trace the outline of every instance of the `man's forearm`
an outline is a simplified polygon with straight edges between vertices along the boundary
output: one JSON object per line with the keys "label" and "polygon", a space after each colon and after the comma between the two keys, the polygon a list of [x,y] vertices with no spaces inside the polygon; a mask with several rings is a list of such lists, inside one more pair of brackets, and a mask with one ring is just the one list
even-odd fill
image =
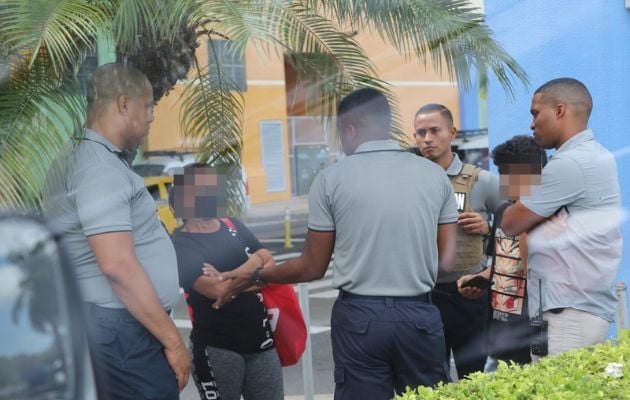
{"label": "man's forearm", "polygon": [[136,265],[127,265],[127,268],[120,268],[119,271],[125,271],[122,274],[118,273],[115,275],[106,275],[113,289],[127,309],[133,316],[167,348],[174,348],[184,344],[176,327],[161,304],[158,296],[147,274],[139,264],[133,263]]}
{"label": "man's forearm", "polygon": [[322,278],[325,274],[328,264],[324,266],[316,266],[315,263],[307,261],[301,256],[290,260],[278,266],[263,269],[260,274],[261,279],[266,282],[275,283],[291,283],[308,282]]}
{"label": "man's forearm", "polygon": [[266,268],[261,271],[260,277],[263,281],[279,283],[289,283],[306,282],[322,278],[325,274],[332,256],[335,238],[335,231],[314,231],[309,229],[306,237],[302,254],[298,257],[284,263],[277,267]]}
{"label": "man's forearm", "polygon": [[519,201],[518,201],[505,209],[502,217],[501,228],[506,235],[511,236],[517,236],[523,233],[527,233],[539,224],[548,218],[539,215],[531,211],[527,208]]}

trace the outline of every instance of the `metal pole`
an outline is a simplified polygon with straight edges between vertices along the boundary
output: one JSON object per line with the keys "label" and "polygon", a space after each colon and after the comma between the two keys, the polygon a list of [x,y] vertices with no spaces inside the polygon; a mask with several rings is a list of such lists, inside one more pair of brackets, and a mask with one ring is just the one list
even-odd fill
{"label": "metal pole", "polygon": [[623,282],[617,282],[615,286],[615,292],[618,303],[617,306],[617,332],[618,336],[621,329],[628,329],[629,326],[628,321],[627,296],[627,285]]}
{"label": "metal pole", "polygon": [[314,390],[313,367],[312,352],[310,328],[309,294],[308,284],[304,283],[300,283],[298,286],[298,294],[300,306],[301,307],[307,329],[307,339],[304,353],[301,360],[302,362],[303,375],[304,395],[304,400],[314,400]]}
{"label": "metal pole", "polygon": [[284,248],[287,249],[293,248],[291,234],[291,221],[290,212],[289,207],[285,208],[284,227]]}

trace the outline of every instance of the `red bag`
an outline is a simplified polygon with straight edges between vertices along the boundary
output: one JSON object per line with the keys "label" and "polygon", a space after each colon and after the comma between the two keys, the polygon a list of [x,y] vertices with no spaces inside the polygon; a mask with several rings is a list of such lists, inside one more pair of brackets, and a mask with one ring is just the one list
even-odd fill
{"label": "red bag", "polygon": [[300,306],[293,288],[290,284],[277,284],[269,283],[262,288],[262,292],[263,302],[266,306],[274,338],[275,347],[279,356],[282,367],[296,364],[299,360],[305,349],[307,337],[307,330]]}
{"label": "red bag", "polygon": [[[264,304],[267,310],[268,317],[273,334],[275,347],[283,367],[296,364],[299,360],[305,349],[307,337],[307,330],[301,309],[292,285],[288,284],[277,284],[269,283],[264,286],[261,291]],[[221,218],[221,220],[235,235],[238,240],[242,242],[235,225],[229,218]]]}

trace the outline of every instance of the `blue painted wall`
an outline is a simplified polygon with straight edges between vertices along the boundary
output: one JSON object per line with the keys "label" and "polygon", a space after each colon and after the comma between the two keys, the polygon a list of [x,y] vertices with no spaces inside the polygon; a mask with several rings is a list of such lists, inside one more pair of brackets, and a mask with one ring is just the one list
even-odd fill
{"label": "blue painted wall", "polygon": [[531,120],[529,109],[533,91],[548,80],[565,76],[576,78],[585,83],[593,96],[594,106],[590,121],[596,139],[615,154],[618,166],[625,216],[622,222],[622,233],[625,239],[623,257],[618,278],[630,285],[630,220],[628,216],[630,209],[630,10],[625,9],[623,0],[485,0],[485,10],[488,24],[494,32],[496,40],[516,59],[529,75],[531,87],[518,86],[515,100],[509,99],[497,81],[491,77],[488,94],[488,123],[490,148],[517,134],[530,133],[529,127]]}
{"label": "blue painted wall", "polygon": [[459,96],[459,125],[457,125],[457,130],[475,130],[484,128],[488,128],[485,126],[481,126],[478,113],[479,107],[479,99],[477,87],[478,83],[476,78],[477,70],[473,68],[471,72],[471,87],[467,91],[460,87]]}

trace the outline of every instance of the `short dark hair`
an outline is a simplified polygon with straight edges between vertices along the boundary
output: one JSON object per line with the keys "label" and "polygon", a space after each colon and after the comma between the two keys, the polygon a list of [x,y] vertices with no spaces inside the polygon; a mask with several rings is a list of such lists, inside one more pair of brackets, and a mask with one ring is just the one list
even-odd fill
{"label": "short dark hair", "polygon": [[573,78],[564,77],[551,80],[539,87],[533,94],[542,94],[544,99],[553,102],[565,102],[575,106],[582,107],[587,119],[589,118],[593,107],[592,97],[586,86],[578,80]]}
{"label": "short dark hair", "polygon": [[361,88],[350,93],[343,98],[339,103],[337,109],[338,124],[341,126],[348,122],[361,123],[369,118],[369,124],[376,123],[380,128],[389,132],[391,124],[391,108],[385,95],[376,89],[370,88]]}
{"label": "short dark hair", "polygon": [[87,105],[88,109],[101,105],[105,102],[117,100],[119,96],[125,94],[132,98],[136,99],[142,96],[151,85],[148,79],[142,72],[135,68],[121,63],[109,63],[98,67],[90,80],[87,90]]}
{"label": "short dark hair", "polygon": [[532,136],[526,135],[517,135],[498,145],[492,150],[491,155],[494,164],[498,167],[507,164],[540,164],[542,168],[547,162],[547,156],[545,150],[538,145]]}
{"label": "short dark hair", "polygon": [[453,117],[451,111],[445,106],[441,104],[434,103],[430,103],[422,106],[416,113],[414,119],[420,114],[427,114],[433,112],[439,112],[442,116],[448,123],[451,128],[454,124]]}

